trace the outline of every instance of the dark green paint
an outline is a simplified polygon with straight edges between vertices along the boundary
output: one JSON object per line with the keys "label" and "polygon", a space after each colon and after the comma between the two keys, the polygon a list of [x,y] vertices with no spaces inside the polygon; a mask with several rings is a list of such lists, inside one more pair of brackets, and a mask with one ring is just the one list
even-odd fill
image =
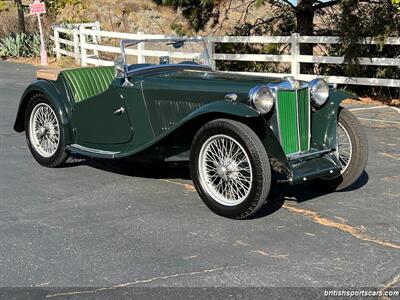
{"label": "dark green paint", "polygon": [[333,89],[331,89],[329,98],[327,103],[312,114],[311,125],[311,146],[317,148],[337,148],[336,135],[336,130],[338,114],[340,103],[344,99],[348,98],[347,94],[341,92]]}
{"label": "dark green paint", "polygon": [[[66,133],[68,145],[77,143],[83,146],[100,150],[118,152],[114,155],[110,156],[73,150],[90,156],[114,158],[131,156],[151,148],[168,137],[179,129],[198,120],[210,120],[206,116],[239,119],[256,128],[260,138],[272,160],[280,165],[294,183],[305,174],[311,177],[324,175],[328,169],[335,169],[336,162],[328,162],[315,159],[302,162],[288,162],[287,153],[295,152],[294,144],[285,144],[292,140],[288,136],[281,147],[277,130],[272,121],[276,116],[276,112],[264,116],[248,105],[248,91],[256,85],[265,84],[275,79],[249,76],[240,76],[208,71],[180,70],[129,78],[132,85],[124,85],[121,79],[115,79],[108,83],[109,77],[100,83],[96,81],[95,67],[88,72],[77,72],[74,80],[69,73],[62,73],[56,82],[39,80],[27,88],[22,98],[14,129],[20,132],[24,130],[23,117],[27,101],[33,93],[40,92],[47,96],[57,110]],[[331,90],[329,101],[323,107],[311,113],[311,147],[317,149],[336,147],[336,128],[337,114],[341,100],[349,96],[345,93]],[[293,123],[293,117],[297,111],[288,103],[283,102],[282,110],[287,124]],[[301,150],[308,149],[307,141],[308,129],[305,122],[300,122],[300,142]],[[300,100],[299,113],[301,119],[305,119],[309,103],[305,101],[306,94],[300,91],[298,95]],[[237,93],[238,101],[234,104],[223,99],[227,93]],[[113,112],[122,107],[126,110],[124,114],[115,115]],[[290,99],[293,95],[282,93],[281,97]],[[184,158],[188,154],[186,150],[179,155]],[[110,68],[103,68],[100,72],[110,72]],[[287,131],[297,135],[292,127]],[[75,131],[76,135],[71,134]]]}
{"label": "dark green paint", "polygon": [[337,176],[340,174],[341,168],[339,163],[332,163],[331,159],[324,156],[308,160],[291,164],[291,176],[292,180],[291,184],[295,184],[303,182],[305,177],[308,181],[309,180],[316,178],[324,177]]}
{"label": "dark green paint", "polygon": [[76,138],[77,142],[104,144],[121,144],[128,143],[132,137],[132,132],[127,113],[115,114],[114,112],[122,108],[125,109],[125,103],[116,89],[110,88],[103,93],[89,98],[84,101],[76,102],[72,115],[73,125],[76,130]]}
{"label": "dark green paint", "polygon": [[35,94],[40,93],[46,96],[51,102],[53,107],[57,112],[60,118],[61,124],[63,126],[65,135],[65,143],[73,143],[73,138],[70,114],[71,108],[66,100],[67,98],[64,87],[58,82],[52,82],[44,80],[38,80],[33,83],[29,85],[22,95],[15,122],[14,126],[14,130],[18,132],[23,132],[25,129],[25,111],[28,103],[31,97]]}
{"label": "dark green paint", "polygon": [[146,103],[143,97],[142,88],[140,82],[136,82],[131,86],[121,86],[117,81],[113,83],[117,94],[121,95],[124,99],[125,105],[133,133],[133,138],[130,144],[133,150],[143,145],[144,145],[155,138]]}

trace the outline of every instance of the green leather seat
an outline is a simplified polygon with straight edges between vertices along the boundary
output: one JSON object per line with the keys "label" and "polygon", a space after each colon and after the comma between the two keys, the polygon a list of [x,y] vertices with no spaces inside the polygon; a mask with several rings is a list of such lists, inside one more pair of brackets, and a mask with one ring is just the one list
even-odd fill
{"label": "green leather seat", "polygon": [[111,84],[114,77],[114,72],[113,67],[94,67],[90,68],[81,68],[68,70],[64,70],[62,73],[65,79],[72,94],[73,98],[75,102],[79,102],[83,101],[88,98],[98,95],[106,91]]}

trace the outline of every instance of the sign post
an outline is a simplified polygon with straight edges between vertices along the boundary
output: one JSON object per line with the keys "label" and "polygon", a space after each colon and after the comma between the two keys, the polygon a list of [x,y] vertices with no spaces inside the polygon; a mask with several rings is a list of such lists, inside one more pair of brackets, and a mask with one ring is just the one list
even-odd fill
{"label": "sign post", "polygon": [[47,53],[45,45],[45,41],[42,26],[40,15],[40,14],[45,13],[46,13],[45,3],[44,3],[39,0],[34,0],[34,2],[33,3],[29,5],[30,9],[30,14],[33,15],[37,14],[39,28],[41,44],[41,49],[40,53],[41,61],[41,65],[48,65],[48,60]]}

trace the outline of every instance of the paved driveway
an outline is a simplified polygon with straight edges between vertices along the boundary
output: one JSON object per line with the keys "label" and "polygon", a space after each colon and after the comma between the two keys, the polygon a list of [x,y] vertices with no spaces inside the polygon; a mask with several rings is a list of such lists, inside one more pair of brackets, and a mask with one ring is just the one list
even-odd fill
{"label": "paved driveway", "polygon": [[118,285],[129,286],[207,287],[211,286],[324,287],[372,287],[383,289],[400,285],[400,237],[400,112],[392,108],[356,106],[354,112],[364,124],[369,140],[370,154],[367,170],[353,187],[345,191],[326,195],[315,192],[312,186],[291,187],[284,185],[274,186],[274,204],[266,207],[253,220],[235,221],[219,217],[208,210],[198,197],[185,169],[155,167],[123,162],[77,159],[62,169],[47,169],[40,166],[33,160],[26,145],[24,135],[13,132],[12,127],[19,100],[24,88],[34,79],[34,69],[29,66],[0,62],[0,267],[0,286],[93,287]]}

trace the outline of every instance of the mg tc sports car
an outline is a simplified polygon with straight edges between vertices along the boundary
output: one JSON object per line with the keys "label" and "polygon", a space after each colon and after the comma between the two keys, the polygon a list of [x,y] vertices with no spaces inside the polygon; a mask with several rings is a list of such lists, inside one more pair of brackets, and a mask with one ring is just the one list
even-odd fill
{"label": "mg tc sports car", "polygon": [[[196,190],[206,205],[217,214],[232,218],[243,219],[255,213],[267,202],[272,180],[277,178],[291,184],[307,182],[335,191],[349,187],[360,177],[367,163],[367,140],[359,122],[349,111],[340,105],[341,101],[352,96],[327,84],[323,79],[317,78],[309,82],[300,81],[290,77],[282,79],[228,73],[215,70],[211,63],[203,40],[199,38],[173,38],[169,39],[122,40],[121,45],[122,58],[117,59],[114,66],[90,67],[53,71],[38,71],[38,79],[28,87],[22,96],[14,127],[17,132],[25,132],[28,146],[36,162],[47,167],[59,167],[74,153],[97,158],[114,159],[129,157],[147,157],[150,161],[187,162]],[[145,43],[147,51],[154,44],[153,58],[146,58],[147,63],[129,63],[128,59],[139,50],[129,48]],[[191,50],[189,55],[184,49]]]}

